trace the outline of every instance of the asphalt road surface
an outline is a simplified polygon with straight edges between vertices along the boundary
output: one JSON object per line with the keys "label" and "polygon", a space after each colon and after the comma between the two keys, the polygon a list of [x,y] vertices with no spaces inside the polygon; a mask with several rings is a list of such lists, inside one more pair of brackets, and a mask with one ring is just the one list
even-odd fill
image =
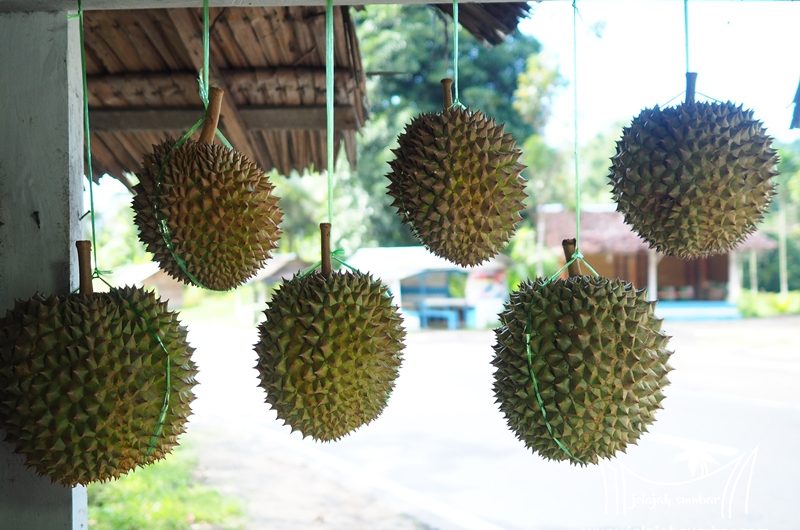
{"label": "asphalt road surface", "polygon": [[263,394],[256,386],[253,326],[218,327],[210,323],[192,323],[190,337],[198,349],[200,386],[187,441],[198,449],[203,479],[224,492],[244,499],[248,514],[248,530],[425,530],[643,529],[652,530],[747,529],[800,530],[800,318],[724,322],[666,323],[674,348],[672,382],[656,423],[638,444],[616,458],[588,468],[548,462],[526,450],[506,427],[492,396],[492,332],[420,332],[410,334],[404,365],[389,406],[379,419],[337,443],[318,444],[281,425],[263,401]]}

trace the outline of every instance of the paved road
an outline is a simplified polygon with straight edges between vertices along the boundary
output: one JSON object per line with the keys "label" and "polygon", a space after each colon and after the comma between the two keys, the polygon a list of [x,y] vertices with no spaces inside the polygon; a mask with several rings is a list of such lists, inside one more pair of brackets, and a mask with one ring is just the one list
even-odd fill
{"label": "paved road", "polygon": [[589,469],[547,462],[525,450],[509,431],[492,401],[491,332],[431,332],[411,334],[401,377],[386,412],[377,421],[336,444],[316,444],[279,425],[255,384],[252,329],[218,329],[206,324],[192,327],[201,371],[195,414],[188,437],[200,449],[203,471],[211,483],[248,501],[252,529],[304,529],[391,530],[419,529],[506,530],[616,528],[800,530],[800,460],[796,455],[800,440],[800,401],[796,395],[800,378],[800,318],[732,322],[668,324],[667,331],[674,336],[673,372],[664,407],[650,433],[626,454]]}

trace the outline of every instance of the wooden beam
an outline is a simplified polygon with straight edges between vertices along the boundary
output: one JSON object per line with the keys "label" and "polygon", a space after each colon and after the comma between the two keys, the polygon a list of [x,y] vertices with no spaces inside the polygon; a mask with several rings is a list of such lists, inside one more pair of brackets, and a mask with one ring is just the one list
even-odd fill
{"label": "wooden beam", "polygon": [[[198,0],[83,0],[84,10],[141,9],[176,8],[198,8]],[[76,7],[76,0],[0,0],[0,12],[64,11],[74,11]],[[210,0],[211,7],[259,7],[302,6],[325,6],[325,0]],[[365,4],[449,4],[451,0],[371,0]],[[365,5],[364,0],[334,0],[334,5]],[[459,0],[463,3],[503,3],[509,0]],[[568,2],[566,0],[547,0],[556,1]],[[798,1],[796,0],[781,0],[785,1]]]}
{"label": "wooden beam", "polygon": [[[90,111],[91,129],[98,132],[109,131],[129,132],[158,131],[174,131],[188,129],[202,114],[201,109],[117,109],[97,108]],[[242,107],[237,110],[246,130],[326,130],[326,110],[324,106],[307,107]],[[337,131],[350,130],[358,130],[352,106],[337,106],[335,110],[335,127]]]}
{"label": "wooden beam", "polygon": [[[223,129],[232,145],[252,160],[263,165],[264,161],[258,155],[249,139],[246,128],[223,77],[213,63],[210,67],[210,75],[213,79],[212,83],[222,89],[226,94],[223,100],[221,109]],[[201,33],[198,29],[198,23],[192,11],[176,9],[167,11],[169,19],[173,22],[177,33],[184,48],[183,52],[190,60],[194,68],[199,71],[203,65],[203,50]]]}
{"label": "wooden beam", "polygon": [[[109,103],[114,106],[127,101],[136,106],[138,101],[162,101],[166,98],[171,99],[177,96],[193,98],[199,101],[197,95],[197,71],[176,71],[172,72],[143,72],[119,74],[88,75],[89,94],[97,94],[99,100],[108,99],[107,93],[113,94],[120,102]],[[241,69],[227,69],[217,70],[217,74],[233,92],[238,93],[264,89],[268,82],[276,79],[284,84],[291,82],[301,85],[324,86],[325,67],[298,67],[282,66]],[[352,72],[344,68],[336,68],[334,74],[336,87],[352,92],[354,83]]]}

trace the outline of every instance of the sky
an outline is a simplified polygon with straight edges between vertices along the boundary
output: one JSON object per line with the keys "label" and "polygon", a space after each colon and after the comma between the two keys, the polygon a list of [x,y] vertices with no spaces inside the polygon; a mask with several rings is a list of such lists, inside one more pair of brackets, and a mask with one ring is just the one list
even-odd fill
{"label": "sky", "polygon": [[[685,89],[685,59],[683,2],[679,0],[578,0],[578,83],[579,135],[581,143],[619,124],[627,124],[643,108],[664,104]],[[697,91],[719,100],[730,100],[753,109],[756,118],[762,120],[773,137],[786,143],[800,138],[800,130],[789,130],[793,98],[800,79],[800,2],[759,0],[742,1],[710,0],[691,0],[689,4],[689,52],[690,70],[698,72]],[[522,22],[520,30],[541,40],[545,62],[558,68],[568,84],[556,97],[550,122],[545,132],[546,141],[555,146],[571,145],[573,132],[572,56],[573,42],[571,1],[559,0],[533,4],[531,18]]]}

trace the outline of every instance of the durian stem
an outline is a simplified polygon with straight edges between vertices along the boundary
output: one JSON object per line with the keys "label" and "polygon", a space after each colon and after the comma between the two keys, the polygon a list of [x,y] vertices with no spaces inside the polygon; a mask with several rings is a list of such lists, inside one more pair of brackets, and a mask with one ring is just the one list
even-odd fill
{"label": "durian stem", "polygon": [[686,72],[686,83],[685,102],[692,105],[695,101],[696,83],[698,73],[694,72]]}
{"label": "durian stem", "polygon": [[443,92],[443,106],[444,110],[449,109],[453,104],[453,93],[452,88],[453,84],[453,80],[449,78],[445,78],[441,80]]}
{"label": "durian stem", "polygon": [[332,272],[331,253],[331,244],[330,240],[331,228],[331,223],[320,223],[321,243],[321,272],[324,277],[329,278]]}
{"label": "durian stem", "polygon": [[79,294],[84,295],[93,295],[91,260],[91,242],[87,240],[76,241],[76,245],[78,256],[79,282]]}
{"label": "durian stem", "polygon": [[[576,250],[576,239],[564,239],[562,242],[562,246],[566,262],[570,262]],[[580,275],[579,265],[577,261],[573,261],[568,267],[568,275],[571,277]]]}
{"label": "durian stem", "polygon": [[209,102],[206,111],[205,119],[203,125],[199,138],[200,143],[208,144],[212,143],[217,129],[221,110],[222,101],[224,94],[223,90],[217,87],[211,87],[209,95]]}

